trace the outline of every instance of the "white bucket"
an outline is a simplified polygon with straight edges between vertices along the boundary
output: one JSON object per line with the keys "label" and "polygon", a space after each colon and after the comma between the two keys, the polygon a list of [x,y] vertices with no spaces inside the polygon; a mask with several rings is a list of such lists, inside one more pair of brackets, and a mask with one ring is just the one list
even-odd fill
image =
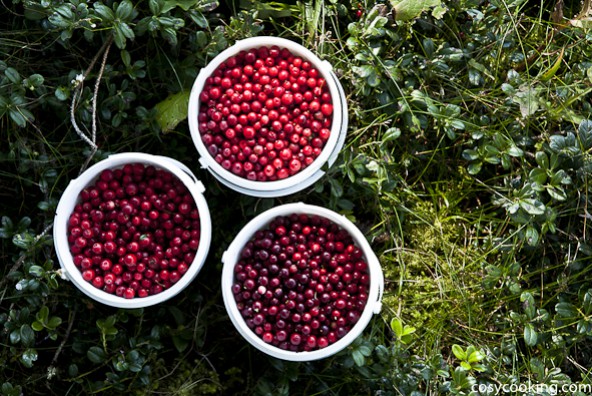
{"label": "white bucket", "polygon": [[[207,66],[200,71],[193,85],[189,99],[188,112],[189,127],[193,141],[200,156],[199,160],[203,168],[208,169],[216,179],[228,187],[243,194],[259,197],[279,197],[298,192],[308,187],[320,179],[326,173],[321,169],[325,164],[332,165],[335,161],[345,141],[348,124],[348,111],[345,93],[329,62],[322,60],[306,48],[290,40],[268,36],[259,36],[238,41],[213,59]],[[327,83],[333,104],[333,117],[330,136],[321,153],[310,165],[294,175],[282,180],[272,181],[253,181],[236,175],[222,167],[211,155],[202,141],[197,119],[200,106],[200,94],[204,87],[206,79],[226,60],[242,51],[272,45],[287,49],[293,54],[309,61],[320,73]]]}
{"label": "white bucket", "polygon": [[[349,220],[344,216],[325,208],[301,203],[284,204],[271,209],[254,218],[239,232],[222,256],[223,267],[222,274],[222,293],[226,309],[232,322],[238,331],[248,342],[261,351],[276,358],[291,361],[311,361],[328,357],[342,350],[352,343],[364,330],[374,314],[378,314],[382,306],[381,302],[384,286],[384,277],[379,261],[362,232]],[[242,249],[258,230],[264,229],[272,220],[279,216],[287,216],[291,214],[301,214],[316,215],[326,218],[339,225],[349,233],[355,243],[363,252],[369,268],[370,281],[367,304],[358,321],[344,337],[322,349],[300,352],[288,351],[274,346],[265,342],[249,328],[237,307],[232,289],[234,278],[234,267],[239,260]]]}
{"label": "white bucket", "polygon": [[[168,300],[183,290],[197,275],[204,263],[211,243],[211,219],[207,203],[203,195],[205,189],[203,185],[184,164],[171,158],[142,153],[131,152],[112,155],[89,168],[77,178],[71,181],[65,190],[58,204],[54,220],[53,233],[55,249],[63,272],[67,279],[72,281],[76,287],[88,296],[101,303],[118,308],[138,308],[151,306]],[[160,293],[140,298],[126,299],[99,289],[83,279],[80,269],[75,266],[68,241],[68,220],[77,203],[80,192],[89,185],[95,182],[101,172],[106,169],[115,169],[131,163],[140,163],[168,171],[182,181],[194,198],[200,218],[200,238],[198,247],[193,263],[189,265],[188,270],[178,281]]]}

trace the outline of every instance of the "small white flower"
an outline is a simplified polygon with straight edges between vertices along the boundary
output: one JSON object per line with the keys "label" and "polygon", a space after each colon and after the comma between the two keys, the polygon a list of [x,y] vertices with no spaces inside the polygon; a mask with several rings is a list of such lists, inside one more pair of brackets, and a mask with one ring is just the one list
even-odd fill
{"label": "small white flower", "polygon": [[84,75],[82,74],[77,74],[75,78],[71,80],[71,84],[75,87],[78,87],[84,80]]}
{"label": "small white flower", "polygon": [[98,26],[94,23],[93,23],[89,26],[92,28],[96,28]]}
{"label": "small white flower", "polygon": [[51,366],[50,366],[47,371],[47,379],[50,380],[57,374],[57,369],[55,367]]}
{"label": "small white flower", "polygon": [[56,272],[60,277],[60,278],[64,280],[68,280],[68,278],[65,272],[61,267],[60,269],[56,270]]}
{"label": "small white flower", "polygon": [[16,284],[15,287],[17,291],[21,291],[23,288],[22,284],[20,282]]}

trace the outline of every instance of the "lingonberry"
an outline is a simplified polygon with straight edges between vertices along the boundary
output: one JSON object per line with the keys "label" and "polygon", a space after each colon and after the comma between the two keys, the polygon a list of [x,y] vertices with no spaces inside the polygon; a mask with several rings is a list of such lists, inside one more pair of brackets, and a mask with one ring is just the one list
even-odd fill
{"label": "lingonberry", "polygon": [[[329,136],[333,118],[333,106],[329,89],[320,72],[308,61],[295,56],[287,49],[273,46],[258,48],[229,58],[207,79],[200,96],[200,111],[196,115],[202,140],[208,151],[220,166],[240,177],[258,181],[275,181],[294,175],[312,164],[320,154]],[[227,148],[238,145],[264,147],[251,153],[233,153]],[[235,65],[230,68],[229,63]]]}
{"label": "lingonberry", "polygon": [[[195,256],[200,240],[199,213],[191,193],[171,172],[139,163],[125,165],[118,169],[107,169],[101,172],[96,182],[80,192],[79,200],[68,220],[68,240],[75,264],[81,271],[83,279],[105,292],[125,298],[145,297],[162,292],[180,279],[188,270]],[[163,272],[167,274],[164,278],[156,275]],[[166,261],[163,252],[169,252]]]}
{"label": "lingonberry", "polygon": [[361,249],[357,247],[349,233],[336,224],[322,217],[303,214],[277,217],[268,224],[267,228],[257,231],[243,248],[234,269],[234,280],[232,292],[245,322],[266,342],[283,349],[294,351],[310,351],[324,348],[344,337],[358,321],[366,305],[370,282],[369,272]]}

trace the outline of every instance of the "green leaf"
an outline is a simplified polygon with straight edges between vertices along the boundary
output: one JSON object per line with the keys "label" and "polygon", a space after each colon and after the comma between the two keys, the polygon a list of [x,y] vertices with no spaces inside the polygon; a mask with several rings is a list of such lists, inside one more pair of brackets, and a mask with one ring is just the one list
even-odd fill
{"label": "green leaf", "polygon": [[330,185],[331,191],[331,195],[337,198],[341,197],[343,194],[343,188],[341,184],[338,180],[332,178],[328,180]]}
{"label": "green leaf", "polygon": [[133,13],[133,7],[132,3],[128,0],[123,0],[117,7],[115,13],[116,17],[121,20],[126,21],[131,18],[131,17]]}
{"label": "green leaf", "polygon": [[467,361],[470,363],[475,363],[479,362],[485,358],[485,356],[482,352],[477,350],[478,351],[473,351],[468,357]]}
{"label": "green leaf", "polygon": [[411,326],[405,325],[403,331],[403,336],[407,336],[412,334],[416,332],[416,328]]}
{"label": "green leaf", "polygon": [[389,141],[398,139],[400,137],[401,133],[401,132],[400,128],[396,127],[392,127],[388,129],[387,129],[383,135],[382,138],[382,142],[383,144]]}
{"label": "green leaf", "polygon": [[559,184],[566,185],[570,185],[572,182],[572,180],[565,170],[561,169],[560,169],[554,173],[551,177],[550,185],[551,184],[558,187]]}
{"label": "green leaf", "polygon": [[73,363],[68,366],[68,374],[70,377],[74,377],[78,376],[79,372],[78,365]]}
{"label": "green leaf", "polygon": [[462,151],[462,158],[468,161],[473,161],[478,159],[479,158],[479,154],[477,150],[473,149],[466,149]]}
{"label": "green leaf", "polygon": [[32,346],[35,340],[35,334],[33,330],[30,325],[27,324],[23,324],[20,328],[20,339],[24,346]]}
{"label": "green leaf", "polygon": [[96,13],[102,18],[103,22],[111,22],[115,19],[115,15],[111,9],[103,4],[99,2],[95,3],[94,3],[93,7]]}
{"label": "green leaf", "polygon": [[567,199],[567,195],[565,191],[562,187],[554,186],[548,186],[546,191],[551,197],[552,198],[558,201],[564,201]]}
{"label": "green leaf", "polygon": [[124,35],[121,30],[117,27],[120,25],[117,25],[114,30],[113,33],[114,41],[117,47],[121,49],[125,49],[126,40]]}
{"label": "green leaf", "polygon": [[122,358],[120,356],[118,359],[113,362],[113,365],[116,370],[121,372],[124,371],[128,370],[129,366],[129,363]]}
{"label": "green leaf", "polygon": [[120,23],[116,25],[116,29],[119,29],[122,33],[124,37],[131,40],[135,38],[135,34],[128,24],[126,23]]}
{"label": "green leaf", "polygon": [[364,65],[362,66],[353,66],[352,69],[357,75],[363,78],[366,78],[373,74],[375,74],[375,71],[373,67],[369,65]]}
{"label": "green leaf", "polygon": [[352,353],[352,357],[355,363],[358,367],[360,367],[364,366],[365,362],[365,358],[361,352],[357,349],[354,349]]}
{"label": "green leaf", "polygon": [[164,2],[161,0],[149,0],[149,7],[153,15],[156,16],[160,15],[162,12],[162,7],[164,6]]}
{"label": "green leaf", "polygon": [[195,7],[195,5],[200,1],[198,0],[168,0],[164,2],[164,4],[163,13],[171,10],[176,7],[179,7],[185,11],[187,11],[191,8]]}
{"label": "green leaf", "polygon": [[562,317],[571,318],[577,317],[578,315],[577,309],[573,304],[566,302],[561,302],[556,304],[555,309],[558,315]]}
{"label": "green leaf", "polygon": [[541,76],[541,81],[547,81],[551,79],[556,73],[560,67],[562,63],[565,47],[562,47],[561,51],[557,59],[553,65]]}
{"label": "green leaf", "polygon": [[531,347],[537,345],[538,335],[534,327],[531,323],[527,323],[525,326],[524,331],[524,339],[526,344]]}
{"label": "green leaf", "polygon": [[29,2],[24,4],[25,9],[24,10],[24,14],[25,18],[34,21],[40,21],[48,16],[47,9],[40,4]]}
{"label": "green leaf", "polygon": [[97,319],[96,324],[99,329],[103,335],[107,336],[116,335],[118,332],[117,328],[115,328],[116,318],[114,315],[112,315],[104,319]]}
{"label": "green leaf", "polygon": [[448,10],[448,8],[442,5],[439,5],[435,7],[432,12],[432,16],[437,19],[442,19]]}
{"label": "green leaf", "polygon": [[536,152],[535,157],[537,163],[540,167],[544,169],[548,169],[549,167],[549,159],[548,155],[544,152],[543,151],[540,151]]}
{"label": "green leaf", "polygon": [[581,122],[578,127],[578,135],[580,142],[585,150],[591,149],[592,145],[592,120],[585,119]]}
{"label": "green leaf", "polygon": [[61,101],[65,101],[69,99],[70,95],[70,91],[69,88],[63,86],[59,86],[61,87],[56,88],[54,95],[55,95],[57,99]]}
{"label": "green leaf", "polygon": [[94,346],[89,348],[87,352],[87,356],[89,360],[93,363],[98,364],[102,363],[106,360],[106,356],[105,352],[101,348],[97,346]]}
{"label": "green leaf", "polygon": [[36,316],[37,320],[41,322],[41,323],[45,323],[48,321],[49,313],[49,309],[47,306],[43,306],[37,313]]}
{"label": "green leaf", "polygon": [[36,331],[41,331],[45,328],[44,327],[42,323],[38,321],[34,321],[31,325],[32,329]]}
{"label": "green leaf", "polygon": [[182,91],[175,94],[169,95],[166,99],[155,105],[156,115],[156,119],[163,133],[165,133],[173,131],[179,123],[183,121],[187,118],[188,104],[190,93],[189,91]]}
{"label": "green leaf", "polygon": [[469,371],[473,368],[472,367],[468,362],[464,361],[463,360],[460,364],[460,368],[461,367],[466,370]]}
{"label": "green leaf", "polygon": [[370,345],[366,344],[363,344],[359,346],[358,349],[362,354],[363,356],[367,357],[371,355],[372,353],[372,349]]}
{"label": "green leaf", "polygon": [[19,234],[15,234],[12,239],[13,244],[21,249],[25,250],[28,249],[33,241],[33,237],[30,234],[26,233],[21,233]]}
{"label": "green leaf", "polygon": [[172,337],[173,345],[174,345],[176,350],[180,353],[186,350],[189,345],[189,340],[181,336],[177,335],[173,335]]}
{"label": "green leaf", "polygon": [[539,234],[537,230],[532,226],[528,226],[526,230],[525,236],[526,238],[527,243],[531,246],[535,246],[538,244],[539,240]]}
{"label": "green leaf", "polygon": [[519,91],[512,97],[513,101],[519,104],[521,115],[525,118],[535,113],[539,108],[539,93],[537,89],[530,87],[521,87]]}
{"label": "green leaf", "polygon": [[48,329],[53,330],[57,328],[62,323],[62,319],[60,317],[54,316],[50,318],[47,324]]}
{"label": "green leaf", "polygon": [[513,157],[522,157],[524,154],[523,150],[514,145],[512,145],[507,151],[508,154]]}
{"label": "green leaf", "polygon": [[532,183],[536,183],[542,185],[546,183],[547,179],[547,174],[544,169],[538,168],[533,168],[529,174],[529,181]]}
{"label": "green leaf", "polygon": [[27,122],[27,120],[25,116],[16,108],[10,108],[8,111],[10,117],[17,125],[21,127],[25,127]]}
{"label": "green leaf", "polygon": [[29,269],[28,271],[30,275],[38,277],[42,277],[45,272],[45,270],[41,267],[37,265],[32,265]]}
{"label": "green leaf", "polygon": [[44,79],[42,75],[38,74],[33,74],[27,78],[22,81],[23,85],[30,90],[34,90],[36,88],[40,86],[44,83]]}
{"label": "green leaf", "polygon": [[32,367],[34,362],[38,359],[38,354],[36,350],[32,348],[27,348],[23,353],[20,358],[20,360],[23,364],[25,367],[30,368]]}
{"label": "green leaf", "polygon": [[390,0],[393,7],[393,12],[395,20],[404,22],[412,20],[420,16],[422,12],[427,10],[431,7],[441,6],[441,0],[404,0],[400,1],[394,0]]}
{"label": "green leaf", "polygon": [[141,371],[145,360],[143,356],[136,350],[131,350],[126,356],[126,360],[128,364],[128,370],[136,373]]}
{"label": "green leaf", "polygon": [[8,67],[4,72],[5,76],[9,79],[8,80],[14,84],[19,84],[22,80],[22,78],[17,70],[11,67]]}
{"label": "green leaf", "polygon": [[397,338],[401,338],[403,334],[403,326],[402,321],[398,318],[393,318],[390,323],[391,328],[394,332]]}
{"label": "green leaf", "polygon": [[460,360],[466,360],[467,356],[465,351],[464,351],[462,347],[457,344],[454,344],[452,347],[452,351],[456,358]]}
{"label": "green leaf", "polygon": [[30,225],[32,221],[30,217],[27,216],[23,216],[19,221],[16,226],[17,230],[21,231],[21,232],[26,230]]}
{"label": "green leaf", "polygon": [[481,171],[482,167],[482,162],[478,161],[480,162],[476,162],[472,163],[468,166],[468,170],[469,174],[474,175],[478,174]]}
{"label": "green leaf", "polygon": [[458,119],[450,121],[449,125],[453,128],[459,130],[464,130],[465,128],[465,123],[460,120],[456,120]]}
{"label": "green leaf", "polygon": [[197,31],[199,32],[196,32],[195,37],[196,44],[198,47],[199,48],[203,48],[207,45],[208,41],[208,38],[205,32],[201,31]]}
{"label": "green leaf", "polygon": [[126,50],[121,50],[120,53],[121,58],[125,66],[129,68],[131,65],[131,57],[130,53]]}
{"label": "green leaf", "polygon": [[20,331],[17,329],[18,330],[13,330],[10,334],[9,339],[10,337],[10,341],[12,344],[16,344],[19,343],[21,339],[20,335]]}
{"label": "green leaf", "polygon": [[545,210],[545,205],[541,202],[539,200],[533,199],[527,198],[529,199],[524,199],[519,202],[521,208],[525,210],[528,214],[535,215],[539,215],[544,214]]}
{"label": "green leaf", "polygon": [[376,87],[381,83],[381,79],[379,75],[376,73],[372,73],[369,77],[368,75],[367,81],[368,85],[372,87]]}

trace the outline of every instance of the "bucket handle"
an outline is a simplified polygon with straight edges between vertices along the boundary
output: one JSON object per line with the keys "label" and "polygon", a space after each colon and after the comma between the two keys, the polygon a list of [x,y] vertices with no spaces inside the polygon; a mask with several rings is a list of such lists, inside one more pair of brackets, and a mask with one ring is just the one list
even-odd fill
{"label": "bucket handle", "polygon": [[378,259],[376,259],[377,263],[377,269],[378,269],[377,273],[372,275],[372,276],[377,275],[378,291],[378,295],[376,300],[374,303],[373,310],[374,314],[378,314],[381,312],[382,306],[382,299],[384,291],[384,275]]}
{"label": "bucket handle", "polygon": [[202,183],[198,180],[197,179],[193,173],[186,165],[179,161],[175,159],[169,157],[159,156],[155,156],[158,158],[175,166],[180,168],[183,172],[187,174],[193,182],[198,188],[200,193],[204,193],[205,189],[205,188]]}

